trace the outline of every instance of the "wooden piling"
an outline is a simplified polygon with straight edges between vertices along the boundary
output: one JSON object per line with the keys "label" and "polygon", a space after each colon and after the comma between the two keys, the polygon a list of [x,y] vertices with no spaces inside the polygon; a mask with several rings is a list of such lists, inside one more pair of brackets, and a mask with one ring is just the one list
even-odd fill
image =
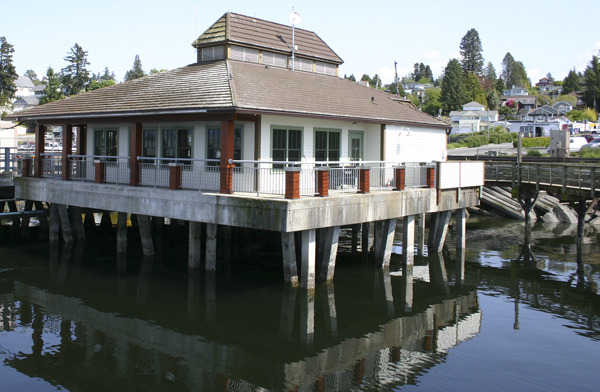
{"label": "wooden piling", "polygon": [[139,229],[142,245],[142,251],[145,256],[153,256],[155,252],[154,251],[153,243],[151,234],[150,221],[149,216],[145,215],[137,215],[137,220],[139,225]]}

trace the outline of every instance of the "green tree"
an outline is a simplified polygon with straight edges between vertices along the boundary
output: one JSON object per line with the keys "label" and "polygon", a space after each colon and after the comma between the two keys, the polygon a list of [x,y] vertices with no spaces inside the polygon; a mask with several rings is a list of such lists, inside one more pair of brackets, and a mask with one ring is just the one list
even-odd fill
{"label": "green tree", "polygon": [[552,101],[553,104],[557,102],[562,101],[566,102],[572,105],[572,106],[576,106],[577,101],[577,97],[573,96],[575,95],[561,95],[554,99]]}
{"label": "green tree", "polygon": [[467,72],[464,77],[464,82],[465,88],[469,101],[475,101],[485,105],[487,104],[487,98],[478,76],[471,72]]}
{"label": "green tree", "polygon": [[440,100],[441,98],[441,88],[427,88],[425,92],[424,104],[422,108],[423,111],[433,116],[437,116],[439,113],[439,111],[442,107]]}
{"label": "green tree", "polygon": [[453,59],[448,62],[442,82],[441,95],[440,100],[444,114],[448,114],[450,111],[457,110],[461,110],[464,103],[468,102],[468,96],[464,84],[463,73],[459,62],[457,59]]}
{"label": "green tree", "polygon": [[594,55],[592,59],[586,68],[584,72],[584,82],[583,99],[587,106],[593,108],[597,113],[599,109],[600,87],[600,61],[598,57]]}
{"label": "green tree", "polygon": [[355,78],[354,74],[352,74],[348,77],[347,78],[345,74],[344,77],[344,79],[346,79],[356,82],[356,78]]}
{"label": "green tree", "polygon": [[87,60],[87,52],[82,49],[83,48],[76,43],[64,59],[69,64],[61,70],[62,76],[62,82],[64,89],[65,95],[70,96],[84,92],[90,80],[89,72],[86,67],[90,64]]}
{"label": "green tree", "polygon": [[30,69],[24,73],[24,76],[28,77],[33,83],[35,86],[42,84],[42,81],[40,81],[37,74],[34,70]]}
{"label": "green tree", "polygon": [[519,87],[527,88],[531,86],[524,66],[522,62],[516,61],[509,51],[505,56],[502,62],[503,70],[502,69],[501,77],[508,88]]}
{"label": "green tree", "polygon": [[106,87],[111,86],[116,84],[115,80],[111,79],[105,79],[107,80],[99,79],[97,80],[92,80],[88,85],[86,91],[91,91]]}
{"label": "green tree", "polygon": [[491,110],[498,110],[499,104],[500,104],[499,95],[496,89],[492,89],[492,90],[488,92],[486,99],[488,108]]}
{"label": "green tree", "polygon": [[370,84],[371,86],[372,87],[380,89],[382,86],[382,82],[378,74],[375,74],[371,80]]}
{"label": "green tree", "polygon": [[42,104],[59,100],[65,98],[65,96],[63,92],[63,88],[60,75],[56,74],[52,67],[48,67],[46,75],[44,79],[46,86],[44,90],[44,96],[40,100],[40,104]]}
{"label": "green tree", "polygon": [[125,75],[124,81],[128,81],[146,76],[145,72],[143,71],[141,61],[139,57],[140,56],[136,54],[133,65],[132,69],[127,71]]}
{"label": "green tree", "polygon": [[513,82],[513,77],[514,65],[515,61],[513,56],[508,51],[502,61],[502,68],[501,77],[506,87],[511,88],[513,87],[512,80]]}
{"label": "green tree", "polygon": [[494,87],[497,79],[497,75],[494,67],[492,63],[490,62],[489,61],[483,71],[483,77],[481,82],[483,87],[485,91],[489,93]]}
{"label": "green tree", "polygon": [[[149,72],[148,74],[151,75],[157,74],[158,73],[165,72],[168,70],[164,69],[159,69],[161,70],[154,68],[152,68]],[[352,77],[354,76],[352,75],[351,75]]]}
{"label": "green tree", "polygon": [[13,45],[9,44],[3,35],[0,39],[0,108],[1,108],[9,104],[15,96],[17,89],[14,82],[18,79],[18,75],[14,66],[12,58],[14,51]]}
{"label": "green tree", "polygon": [[513,76],[514,80],[513,82],[513,86],[517,86],[525,88],[531,87],[531,82],[530,82],[524,66],[521,61],[516,61],[514,65]]}
{"label": "green tree", "polygon": [[494,88],[499,95],[500,96],[502,96],[506,87],[506,86],[503,79],[499,78],[495,81]]}
{"label": "green tree", "polygon": [[421,80],[424,79],[428,79],[433,82],[433,74],[431,69],[429,65],[425,65],[425,64],[421,62],[422,63],[415,63],[414,66],[414,70],[412,76],[412,78],[414,81],[422,83]]}
{"label": "green tree", "polygon": [[465,34],[460,43],[461,66],[464,73],[470,72],[480,76],[483,72],[484,60],[482,54],[482,44],[478,33],[476,29],[472,28]]}

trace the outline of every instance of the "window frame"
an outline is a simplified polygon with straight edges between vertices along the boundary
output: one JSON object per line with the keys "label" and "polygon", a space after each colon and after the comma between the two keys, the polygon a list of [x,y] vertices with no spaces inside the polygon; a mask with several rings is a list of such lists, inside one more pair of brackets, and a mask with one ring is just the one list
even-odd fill
{"label": "window frame", "polygon": [[[340,161],[342,153],[342,129],[326,128],[314,128],[314,135],[313,150],[315,162],[336,162]],[[317,158],[317,133],[326,133],[326,142],[325,153],[326,159],[322,160]],[[331,159],[331,153],[332,149],[330,147],[331,140],[330,135],[337,135],[338,140],[337,153],[337,159]],[[319,150],[323,150],[323,148],[319,148]]]}
{"label": "window frame", "polygon": [[[109,127],[105,128],[93,128],[94,135],[93,142],[93,147],[94,155],[99,156],[112,156],[117,157],[119,149],[119,128],[113,127]],[[109,153],[109,139],[108,137],[109,133],[114,133],[114,146],[112,146],[111,150],[114,149],[114,154]],[[102,151],[99,151],[98,140],[98,135],[102,133],[102,143],[103,141]],[[116,160],[116,158],[104,158],[111,160]]]}
{"label": "window frame", "polygon": [[[302,127],[279,125],[271,125],[271,148],[270,150],[271,154],[271,158],[273,161],[290,162],[300,161],[303,155],[304,147],[304,128]],[[289,140],[290,132],[299,132],[299,143],[298,160],[290,160],[290,155]],[[285,148],[278,147],[277,150],[284,150],[284,159],[275,159],[275,133],[278,131],[285,131]],[[273,164],[273,169],[282,169],[287,165],[283,164]],[[298,150],[297,148],[292,150]]]}

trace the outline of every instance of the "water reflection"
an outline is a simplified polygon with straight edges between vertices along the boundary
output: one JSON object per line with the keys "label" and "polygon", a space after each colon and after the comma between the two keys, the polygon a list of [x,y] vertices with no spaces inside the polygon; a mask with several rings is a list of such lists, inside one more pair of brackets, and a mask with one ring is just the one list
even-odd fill
{"label": "water reflection", "polygon": [[[362,255],[339,261],[334,282],[319,285],[314,293],[268,282],[251,283],[236,280],[234,260],[228,273],[219,275],[166,269],[167,257],[160,264],[153,256],[134,261],[123,254],[111,259],[98,255],[93,263],[87,263],[91,250],[70,246],[48,249],[47,258],[34,259],[31,252],[11,253],[0,264],[0,361],[31,380],[44,380],[48,385],[69,390],[282,390],[377,390],[418,383],[430,369],[448,361],[452,348],[482,334],[481,297],[492,293],[510,306],[509,322],[502,327],[521,332],[533,323],[526,317],[528,309],[535,309],[569,322],[569,328],[592,343],[600,341],[600,312],[593,282],[599,278],[594,265],[589,262],[597,252],[596,241],[578,245],[576,261],[569,242],[553,230],[533,231],[526,241],[515,225],[491,234],[473,225],[466,250],[452,250],[427,257],[415,256],[414,264],[402,263],[402,256],[393,254],[391,270],[376,269],[362,263]],[[566,261],[549,257],[543,246],[564,249]]]}
{"label": "water reflection", "polygon": [[[24,374],[67,389],[86,389],[101,381],[102,389],[238,390],[257,387],[280,390],[311,389],[316,386],[328,390],[343,389],[366,380],[380,380],[380,384],[404,382],[408,375],[434,365],[449,348],[479,332],[481,316],[475,289],[458,290],[450,287],[447,281],[433,283],[413,282],[412,267],[399,273],[364,267],[340,272],[334,281],[320,286],[314,293],[289,287],[222,288],[225,281],[213,275],[190,273],[184,281],[178,277],[166,279],[156,275],[152,257],[144,257],[136,267],[136,273],[126,273],[126,260],[118,259],[115,273],[109,274],[81,266],[81,249],[66,246],[50,249],[46,268],[14,269],[10,287],[1,295],[2,333],[27,334],[31,337],[3,357],[4,363]],[[443,268],[443,260],[436,259],[436,272]]]}

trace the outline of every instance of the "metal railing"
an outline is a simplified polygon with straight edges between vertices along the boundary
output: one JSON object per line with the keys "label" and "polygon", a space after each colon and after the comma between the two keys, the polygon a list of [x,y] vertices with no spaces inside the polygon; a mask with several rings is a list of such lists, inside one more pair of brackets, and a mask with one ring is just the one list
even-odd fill
{"label": "metal railing", "polygon": [[[385,161],[289,162],[279,161],[230,160],[232,175],[232,192],[237,193],[250,193],[258,195],[284,195],[286,188],[286,167],[299,169],[300,195],[312,196],[318,193],[317,172],[324,169],[329,170],[329,194],[355,193],[360,191],[360,171],[367,169],[369,173],[369,186],[371,192],[394,190],[396,186],[395,169],[403,167],[405,174],[405,189],[428,187],[427,168],[436,167],[436,163],[404,163]],[[195,159],[173,158],[135,157],[139,162],[139,185],[154,187],[170,187],[171,166],[175,165],[180,173],[180,182],[176,185],[183,189],[214,192],[219,191],[222,172],[219,159]],[[129,157],[124,156],[77,155],[71,154],[69,158],[69,179],[79,181],[96,181],[96,175],[103,175],[103,182],[118,184],[129,184],[131,179]],[[59,154],[42,154],[42,177],[57,177],[62,175],[62,160]],[[103,165],[104,171],[98,174],[97,164]],[[33,158],[30,165],[32,169],[29,175],[34,175]]]}

